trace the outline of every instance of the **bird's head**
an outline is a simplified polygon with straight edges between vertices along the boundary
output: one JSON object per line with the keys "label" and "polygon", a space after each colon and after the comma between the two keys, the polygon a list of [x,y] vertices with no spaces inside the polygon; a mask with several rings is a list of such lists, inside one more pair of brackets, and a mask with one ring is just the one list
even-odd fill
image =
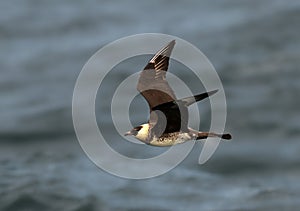
{"label": "bird's head", "polygon": [[148,124],[143,124],[134,128],[133,129],[129,131],[124,134],[126,136],[131,135],[143,142],[147,141],[147,140],[149,133],[149,124],[147,123]]}

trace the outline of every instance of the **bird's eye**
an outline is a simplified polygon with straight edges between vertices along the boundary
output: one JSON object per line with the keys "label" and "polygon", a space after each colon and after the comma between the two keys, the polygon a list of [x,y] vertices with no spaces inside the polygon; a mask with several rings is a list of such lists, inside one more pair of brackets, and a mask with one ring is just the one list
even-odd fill
{"label": "bird's eye", "polygon": [[137,132],[138,131],[141,130],[142,126],[138,126],[134,128]]}

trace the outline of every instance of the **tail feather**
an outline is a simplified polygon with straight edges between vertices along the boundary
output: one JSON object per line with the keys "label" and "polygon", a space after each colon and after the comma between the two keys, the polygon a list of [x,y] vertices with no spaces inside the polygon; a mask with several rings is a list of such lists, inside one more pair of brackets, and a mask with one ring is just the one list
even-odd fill
{"label": "tail feather", "polygon": [[219,134],[207,132],[199,132],[197,137],[196,140],[203,139],[205,139],[209,137],[218,137],[223,139],[228,140],[232,139],[232,136],[229,134]]}
{"label": "tail feather", "polygon": [[222,134],[221,138],[224,139],[229,140],[233,139],[232,138],[231,134]]}
{"label": "tail feather", "polygon": [[193,96],[181,99],[180,101],[184,103],[185,106],[188,106],[196,102],[204,99],[216,93],[219,90],[213,90],[213,91],[202,93],[198,95]]}
{"label": "tail feather", "polygon": [[196,136],[196,140],[203,139],[205,139],[209,137],[217,137],[227,140],[231,140],[232,138],[231,134],[220,134],[209,132],[201,132],[194,130],[190,128],[189,127],[189,131],[194,135],[195,138]]}

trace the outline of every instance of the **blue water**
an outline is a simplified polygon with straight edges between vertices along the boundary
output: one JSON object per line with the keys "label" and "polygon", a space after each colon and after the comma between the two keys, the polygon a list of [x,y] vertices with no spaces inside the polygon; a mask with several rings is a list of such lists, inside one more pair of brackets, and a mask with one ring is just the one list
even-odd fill
{"label": "blue water", "polygon": [[[269,0],[239,1],[230,0],[220,1],[116,1],[56,1],[13,0],[0,2],[0,120],[0,210],[191,210],[298,210],[300,206],[300,168],[300,147],[299,72],[300,39],[299,35],[300,5],[298,1],[273,1]],[[228,108],[226,130],[234,135],[233,142],[221,143],[210,161],[200,167],[197,162],[202,143],[197,143],[192,152],[180,165],[166,174],[156,178],[139,181],[120,179],[97,168],[87,157],[77,142],[72,123],[71,104],[74,85],[83,65],[100,47],[121,37],[144,32],[166,33],[183,38],[201,49],[214,65],[223,83],[227,99]],[[118,135],[108,132],[116,148],[121,148],[125,154],[148,154],[149,147],[138,146],[138,153],[129,147],[122,148]],[[106,127],[110,127],[110,120],[105,109],[108,105],[104,102],[99,104],[97,115],[101,117]],[[131,72],[124,65],[124,73],[110,75],[108,84],[122,79]],[[142,110],[136,110],[141,121],[147,118]],[[209,114],[201,113],[203,119],[209,120]],[[203,91],[192,85],[194,92]],[[189,75],[183,75],[183,79],[191,80]]]}

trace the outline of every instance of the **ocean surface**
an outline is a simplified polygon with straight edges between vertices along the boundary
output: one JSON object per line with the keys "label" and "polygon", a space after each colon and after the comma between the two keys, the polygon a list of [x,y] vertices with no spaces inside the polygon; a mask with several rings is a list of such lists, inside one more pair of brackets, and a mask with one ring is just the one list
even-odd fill
{"label": "ocean surface", "polygon": [[[214,210],[218,211],[241,210],[299,210],[300,204],[300,69],[300,2],[292,0],[266,0],[240,1],[230,0],[216,1],[166,1],[120,1],[22,0],[0,1],[0,4],[0,189],[0,211],[65,210],[69,211],[98,210]],[[161,176],[144,180],[134,180],[124,179],[111,175],[94,165],[81,148],[77,140],[72,123],[72,96],[76,80],[83,66],[92,55],[103,46],[125,36],[148,32],[171,34],[186,40],[199,48],[209,59],[215,67],[223,83],[227,101],[227,114],[226,131],[233,135],[233,141],[221,143],[212,158],[202,166],[197,163],[202,144],[197,142],[187,158],[174,169]],[[108,111],[112,90],[111,85],[140,70],[149,58],[138,58],[120,64],[106,80],[101,90],[108,91],[98,95],[96,112],[99,124],[110,139],[114,148],[129,156],[149,156],[152,148],[143,144],[131,148],[112,126]],[[141,98],[136,98],[131,112],[136,118],[131,121],[137,124],[147,119],[145,104]],[[210,119],[209,104],[207,100],[199,105],[204,130],[208,128]],[[180,78],[190,81],[192,92],[203,92],[203,87],[195,85],[188,71],[181,74]],[[164,152],[156,148],[154,153]]]}

